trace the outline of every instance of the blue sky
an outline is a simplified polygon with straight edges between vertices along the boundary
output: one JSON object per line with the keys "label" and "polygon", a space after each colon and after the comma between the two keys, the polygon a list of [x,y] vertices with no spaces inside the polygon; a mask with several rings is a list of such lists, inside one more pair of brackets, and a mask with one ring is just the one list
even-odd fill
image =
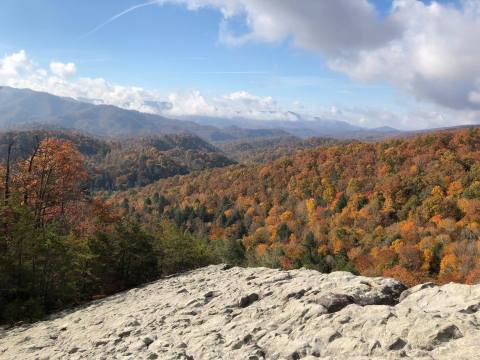
{"label": "blue sky", "polygon": [[[239,92],[245,92],[259,98],[271,97],[284,110],[295,110],[295,105],[307,113],[318,114],[327,109],[347,109],[354,122],[352,110],[387,112],[401,117],[413,111],[441,111],[445,106],[445,113],[462,110],[470,113],[472,109],[454,109],[433,99],[406,90],[408,86],[384,76],[359,76],[331,65],[332,61],[345,60],[315,47],[299,45],[294,31],[271,41],[261,37],[235,45],[222,42],[219,29],[227,22],[230,34],[238,35],[250,31],[246,18],[257,15],[244,11],[225,19],[220,6],[209,4],[193,11],[183,4],[171,3],[141,7],[123,16],[92,33],[88,33],[113,16],[143,2],[132,0],[1,0],[0,5],[0,58],[24,49],[29,59],[38,67],[47,69],[52,61],[64,63],[73,62],[77,69],[70,81],[83,77],[106,79],[109,83],[141,88],[161,94],[168,98],[168,94],[199,91],[205,99]],[[385,0],[372,1],[378,19],[388,19],[391,15],[392,2]],[[447,11],[449,7],[460,7],[458,2],[444,1],[438,4]],[[403,120],[398,127],[416,127]],[[365,125],[381,125],[379,120]],[[423,1],[426,10],[430,3]],[[460,8],[459,14],[466,15]],[[307,3],[313,0],[299,0]]]}
{"label": "blue sky", "polygon": [[102,1],[82,0],[57,0],[53,1],[21,0],[22,6],[18,6],[19,0],[2,0],[0,7],[0,34],[3,54],[26,48],[32,58],[47,65],[52,59],[65,62],[74,61],[83,75],[103,77],[115,82],[158,89],[162,91],[190,89],[200,89],[207,94],[227,93],[242,89],[260,95],[270,95],[285,101],[301,101],[312,106],[319,104],[325,105],[358,104],[375,101],[380,97],[385,104],[392,105],[395,100],[395,94],[388,86],[370,86],[352,82],[345,76],[328,70],[319,56],[293,47],[287,42],[279,44],[250,44],[240,47],[229,47],[218,43],[218,31],[221,15],[217,10],[209,9],[191,12],[177,5],[152,6],[137,10],[113,22],[92,35],[82,38],[83,35],[115,14],[140,2],[129,0]]}

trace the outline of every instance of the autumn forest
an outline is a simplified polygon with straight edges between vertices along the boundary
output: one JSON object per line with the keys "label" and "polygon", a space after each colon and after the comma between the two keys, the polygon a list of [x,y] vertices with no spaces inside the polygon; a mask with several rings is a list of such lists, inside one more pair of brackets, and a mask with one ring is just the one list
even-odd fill
{"label": "autumn forest", "polygon": [[480,129],[470,128],[413,135],[372,142],[327,139],[264,138],[212,145],[194,135],[169,135],[107,140],[67,130],[35,130],[4,133],[0,135],[0,310],[0,322],[38,319],[51,312],[133,287],[163,276],[213,263],[293,269],[303,267],[325,272],[342,270],[369,276],[385,276],[397,278],[409,286],[429,281],[444,283],[452,281],[473,284],[480,280]]}

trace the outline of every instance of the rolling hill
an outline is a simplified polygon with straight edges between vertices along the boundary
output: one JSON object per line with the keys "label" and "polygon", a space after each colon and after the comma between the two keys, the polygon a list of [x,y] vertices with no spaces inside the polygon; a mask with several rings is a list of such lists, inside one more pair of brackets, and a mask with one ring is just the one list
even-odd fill
{"label": "rolling hill", "polygon": [[110,190],[125,189],[136,186],[144,186],[162,178],[202,170],[209,168],[227,166],[236,163],[227,157],[218,149],[197,136],[190,134],[176,134],[154,135],[146,137],[137,137],[118,140],[108,140],[85,134],[79,131],[63,130],[33,130],[0,133],[0,164],[5,163],[8,145],[13,139],[13,160],[23,159],[29,154],[38,142],[48,137],[52,137],[71,141],[84,156],[91,179],[90,186],[92,190]]}
{"label": "rolling hill", "polygon": [[297,151],[314,148],[320,146],[324,146],[338,144],[343,141],[331,138],[312,138],[302,139],[292,136],[286,137],[274,137],[260,138],[249,140],[240,140],[223,143],[216,145],[222,150],[231,158],[241,163],[265,163],[270,162],[284,156],[292,155]]}
{"label": "rolling hill", "polygon": [[[166,198],[161,207],[152,204],[153,213],[169,218],[190,231],[199,232],[213,239],[240,239],[251,263],[288,269],[303,266],[311,267],[321,271],[348,270],[371,276],[394,276],[410,286],[425,281],[450,282],[476,282],[480,275],[480,270],[477,259],[480,254],[480,129],[473,129],[446,131],[373,143],[353,142],[301,151],[265,164],[239,165],[165,179],[133,192],[123,192],[115,195],[113,201],[117,203],[127,200],[132,207],[141,211],[144,200],[160,196]],[[152,215],[143,213],[146,222]]]}

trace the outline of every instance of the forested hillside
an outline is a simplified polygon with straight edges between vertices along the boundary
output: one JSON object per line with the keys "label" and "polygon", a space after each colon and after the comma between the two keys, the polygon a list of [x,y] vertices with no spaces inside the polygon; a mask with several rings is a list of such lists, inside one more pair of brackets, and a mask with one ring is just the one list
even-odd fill
{"label": "forested hillside", "polygon": [[480,280],[480,168],[480,129],[469,129],[458,131],[449,131],[376,143],[355,142],[300,152],[265,165],[236,166],[166,179],[141,189],[117,194],[112,201],[123,206],[126,212],[134,212],[147,223],[161,215],[173,220],[177,225],[196,233],[205,234],[215,241],[239,241],[250,263],[278,266],[287,269],[305,266],[324,271],[343,269],[371,276],[382,275],[395,277],[410,285],[431,280],[443,283],[451,281],[474,283]]}
{"label": "forested hillside", "polygon": [[240,163],[250,164],[251,163],[265,163],[273,161],[283,156],[291,155],[300,150],[310,149],[315,147],[332,145],[341,143],[340,140],[329,138],[317,138],[317,137],[302,139],[292,136],[285,137],[271,137],[246,140],[239,140],[221,144],[217,144],[219,148],[224,151],[226,155]]}
{"label": "forested hillside", "polygon": [[166,178],[171,176],[187,174],[191,172],[217,167],[222,167],[234,164],[234,162],[228,158],[216,148],[196,136],[184,134],[185,135],[168,135],[129,139],[122,141],[114,141],[110,143],[110,150],[104,157],[92,159],[90,164],[93,169],[92,179],[93,190],[112,190],[125,189],[137,186],[144,186],[162,178]]}
{"label": "forested hillside", "polygon": [[161,219],[147,228],[136,219],[120,212],[86,189],[85,184],[89,179],[84,156],[79,152],[71,141],[54,137],[48,137],[33,143],[35,145],[21,157],[13,157],[14,143],[10,142],[5,150],[5,160],[0,166],[0,323],[39,319],[46,313],[75,305],[147,282],[169,274],[216,262],[222,251],[206,240],[184,233],[173,224]]}
{"label": "forested hillside", "polygon": [[76,131],[66,130],[32,130],[0,133],[0,163],[6,160],[8,145],[12,144],[11,159],[21,159],[27,156],[44,139],[50,137],[71,141],[74,146],[84,157],[86,169],[89,175],[86,185],[94,191],[99,190],[105,190],[109,191],[147,185],[159,179],[214,167],[223,167],[234,163],[219,150],[195,135],[185,134],[152,136],[121,139],[104,139]]}
{"label": "forested hillside", "polygon": [[[0,323],[21,319],[34,320],[46,313],[108,294],[175,272],[211,263],[225,262],[240,265],[259,265],[289,269],[304,266],[322,271],[345,270],[370,276],[392,276],[409,285],[427,281],[478,283],[480,278],[480,129],[441,132],[375,143],[333,143],[320,141],[322,146],[297,152],[266,164],[235,165],[213,146],[192,135],[149,137],[116,141],[108,141],[73,132],[33,132],[4,134],[0,139]],[[277,154],[275,145],[271,152],[250,162],[263,161]],[[294,150],[289,141],[279,152]]]}
{"label": "forested hillside", "polygon": [[38,129],[34,130],[0,132],[0,163],[4,164],[7,158],[9,144],[12,144],[11,159],[23,159],[30,155],[33,149],[43,140],[50,137],[69,141],[74,145],[75,149],[79,151],[84,157],[103,157],[110,151],[110,147],[106,140],[83,133],[79,131],[67,130],[47,130]]}

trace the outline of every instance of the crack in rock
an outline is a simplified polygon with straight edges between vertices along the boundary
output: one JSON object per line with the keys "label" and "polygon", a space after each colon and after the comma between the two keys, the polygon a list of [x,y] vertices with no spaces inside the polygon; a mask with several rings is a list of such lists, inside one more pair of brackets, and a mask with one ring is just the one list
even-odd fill
{"label": "crack in rock", "polygon": [[1,360],[68,359],[163,359],[227,360],[336,359],[478,359],[480,350],[480,285],[449,284],[441,286],[429,283],[407,289],[399,282],[389,278],[355,276],[346,272],[321,273],[305,269],[286,271],[263,268],[243,268],[215,265],[173,276],[51,316],[45,322],[0,329],[0,356]]}

